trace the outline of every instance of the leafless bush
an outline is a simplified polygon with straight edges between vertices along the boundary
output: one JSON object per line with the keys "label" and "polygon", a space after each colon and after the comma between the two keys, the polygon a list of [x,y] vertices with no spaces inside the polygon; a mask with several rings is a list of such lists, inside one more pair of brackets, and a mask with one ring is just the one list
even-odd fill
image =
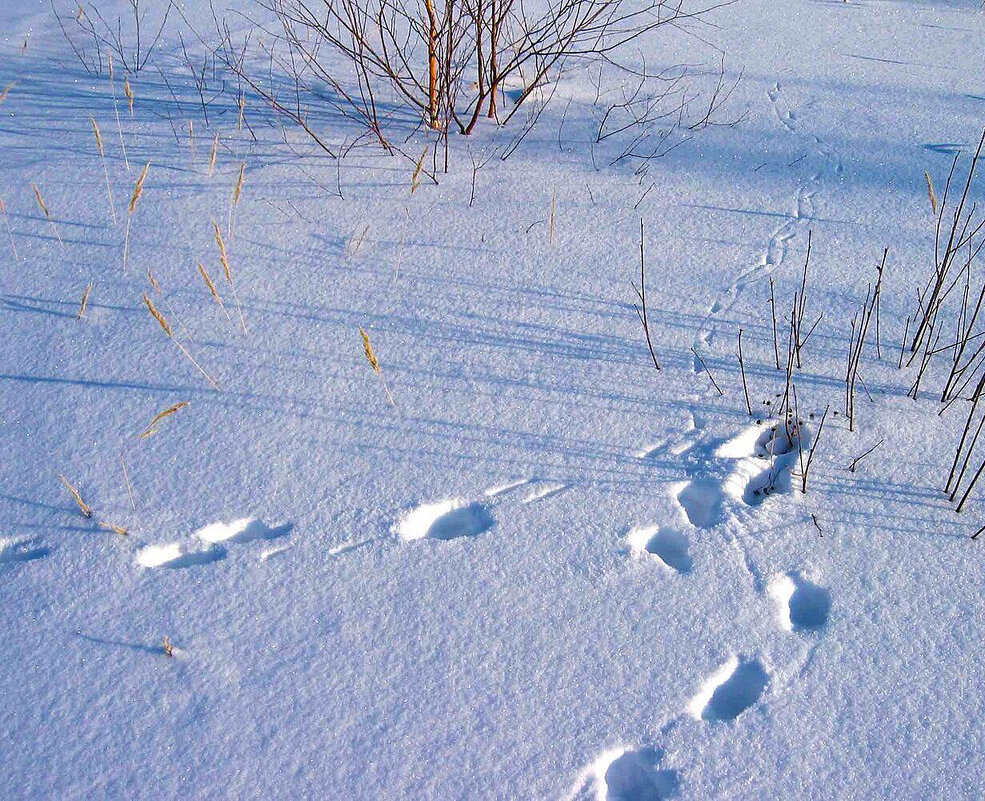
{"label": "leafless bush", "polygon": [[[339,113],[359,123],[388,151],[398,139],[420,125],[437,132],[446,140],[450,131],[471,135],[483,116],[505,124],[535,99],[544,106],[547,88],[570,63],[593,61],[617,66],[613,56],[617,50],[661,26],[680,27],[710,11],[713,5],[685,9],[684,0],[546,0],[538,4],[509,0],[256,0],[278,20],[273,40],[265,32],[262,47],[280,76],[290,84],[282,91],[247,74],[242,48],[234,45],[224,22],[216,23],[226,47],[226,62],[265,100],[299,124],[327,150],[310,126],[308,108],[328,103]],[[599,139],[633,126],[649,125],[680,116],[682,104],[671,110],[659,107],[665,92],[654,96],[642,87],[650,77],[643,71],[639,86],[628,99],[614,104],[600,126]],[[632,143],[622,151],[622,158],[653,157],[661,148]],[[730,90],[721,82],[709,106],[713,111]],[[675,86],[673,74],[660,76]]]}
{"label": "leafless bush", "polygon": [[101,75],[108,62],[109,56],[128,73],[137,74],[146,64],[161,37],[174,4],[172,0],[161,0],[156,5],[164,9],[152,14],[150,0],[127,0],[130,12],[124,15],[104,14],[99,2],[73,3],[71,12],[60,13],[54,0],[49,0],[54,15],[65,37],[84,68],[91,74]]}

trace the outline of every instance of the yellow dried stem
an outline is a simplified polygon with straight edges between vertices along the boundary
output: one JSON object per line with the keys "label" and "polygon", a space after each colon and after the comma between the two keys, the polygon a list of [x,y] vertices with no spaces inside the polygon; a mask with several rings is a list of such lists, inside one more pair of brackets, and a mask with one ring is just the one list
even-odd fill
{"label": "yellow dried stem", "polygon": [[38,187],[37,184],[32,182],[31,186],[33,190],[38,204],[47,219],[51,220],[51,215]]}
{"label": "yellow dried stem", "polygon": [[225,307],[221,297],[218,292],[214,282],[204,266],[200,261],[198,264],[198,269],[204,281],[212,296],[229,320],[229,314]]}
{"label": "yellow dried stem", "polygon": [[219,133],[217,132],[214,137],[211,149],[209,162],[208,175],[212,176],[214,173],[216,162],[217,152],[219,141]]}
{"label": "yellow dried stem", "polygon": [[245,177],[245,163],[242,163],[240,167],[237,181],[235,187],[233,197],[233,205],[237,205],[240,199]]}
{"label": "yellow dried stem", "polygon": [[396,407],[395,401],[383,376],[382,371],[374,351],[368,334],[364,328],[360,327],[359,332],[361,336],[363,344],[365,356],[374,371],[380,378],[389,402],[392,406]]}
{"label": "yellow dried stem", "polygon": [[378,361],[375,355],[368,333],[361,326],[359,330],[363,343],[365,355],[371,366],[374,371],[379,374],[382,372]]}
{"label": "yellow dried stem", "polygon": [[226,280],[231,284],[233,283],[227,250],[222,234],[217,222],[213,220],[214,235],[220,254],[220,261],[225,273]]}
{"label": "yellow dried stem", "polygon": [[174,414],[181,409],[189,405],[189,401],[182,401],[166,409],[155,416],[144,431],[138,435],[138,439],[143,439],[151,435],[156,432],[156,425],[162,420]]}
{"label": "yellow dried stem", "polygon": [[423,170],[424,161],[428,151],[426,146],[416,165],[412,178],[411,194],[414,194],[420,185],[420,177]]}
{"label": "yellow dried stem", "polygon": [[107,521],[100,521],[99,526],[104,529],[111,531],[121,536],[128,536],[129,532],[126,528]]}
{"label": "yellow dried stem", "polygon": [[937,217],[938,200],[935,191],[932,179],[928,171],[924,173],[928,191],[928,195],[931,206],[932,212],[935,218]]}
{"label": "yellow dried stem", "polygon": [[11,83],[7,84],[4,88],[0,94],[0,104],[2,104],[6,99],[10,90],[13,88],[14,84],[12,81]]}
{"label": "yellow dried stem", "polygon": [[142,195],[144,182],[147,176],[150,165],[149,161],[143,169],[135,185],[128,208],[128,215],[132,215],[135,211],[138,203]]}
{"label": "yellow dried stem", "polygon": [[142,293],[142,298],[150,313],[159,324],[169,338],[173,338],[173,330],[164,316],[154,305],[153,303],[146,293]]}
{"label": "yellow dried stem", "polygon": [[64,475],[59,475],[62,482],[74,499],[83,515],[88,518],[92,518],[92,510],[84,501],[80,493],[69,481]]}
{"label": "yellow dried stem", "polygon": [[86,311],[89,298],[92,288],[91,282],[86,288],[82,296],[79,310],[77,316],[77,320],[82,320]]}
{"label": "yellow dried stem", "polygon": [[93,116],[90,116],[90,119],[99,153],[101,157],[104,157],[104,147],[100,129],[97,122]]}
{"label": "yellow dried stem", "polygon": [[132,117],[134,112],[134,96],[129,81],[128,76],[125,76],[124,91],[128,101],[129,111]]}

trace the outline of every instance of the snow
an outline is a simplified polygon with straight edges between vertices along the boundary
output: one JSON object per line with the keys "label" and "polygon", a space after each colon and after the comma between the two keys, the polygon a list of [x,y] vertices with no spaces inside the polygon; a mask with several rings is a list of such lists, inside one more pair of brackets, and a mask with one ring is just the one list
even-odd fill
{"label": "snow", "polygon": [[[451,171],[411,192],[413,159],[387,158],[366,145],[336,163],[251,97],[241,131],[234,86],[213,101],[206,125],[176,34],[211,24],[207,4],[185,3],[147,69],[134,78],[135,116],[119,105],[131,170],[124,166],[108,79],[86,75],[43,2],[1,2],[0,77],[0,184],[18,260],[1,233],[0,468],[0,795],[12,798],[889,798],[980,798],[985,792],[985,697],[980,670],[985,610],[981,491],[959,515],[941,492],[966,413],[958,406],[942,415],[930,381],[917,402],[906,396],[915,371],[896,369],[903,325],[934,256],[925,169],[941,191],[954,151],[974,149],[985,123],[985,17],[976,2],[747,0],[715,10],[699,37],[658,31],[637,44],[651,64],[698,63],[697,84],[715,83],[719,47],[736,88],[726,107],[736,125],[706,128],[650,167],[646,179],[592,151],[600,113],[589,67],[566,71],[542,120],[505,162],[495,156],[473,176],[469,148],[478,161],[516,134],[481,126],[471,142],[453,137]],[[800,492],[798,445],[770,440],[783,374],[774,368],[769,279],[782,312],[799,289],[809,230],[812,238],[806,317],[823,315],[796,378],[806,448],[830,405],[806,494]],[[840,414],[849,326],[888,246],[880,358],[866,345],[854,432]],[[640,216],[645,222],[648,303],[659,372],[654,370],[634,309]],[[211,222],[226,226],[241,162],[246,178],[227,241],[237,297],[227,290]],[[176,339],[220,383],[216,392],[147,313],[144,291],[173,325]],[[129,267],[123,271],[124,208],[140,169],[152,164],[131,225]],[[120,224],[113,226],[89,115],[99,121]],[[316,111],[313,118],[333,143],[354,138],[353,123]],[[359,329],[368,331],[394,405],[366,359]],[[735,349],[739,327],[754,417],[747,415]],[[196,268],[201,261],[216,281],[230,318],[211,297]],[[84,519],[58,476],[71,480],[96,514]],[[158,413],[185,400],[149,437],[137,439]],[[216,172],[207,174],[214,132],[221,133]],[[31,183],[42,192],[53,222],[39,211]],[[93,285],[84,319],[75,317],[88,284]],[[847,465],[884,439],[853,473]],[[723,387],[719,396],[692,348]]]}

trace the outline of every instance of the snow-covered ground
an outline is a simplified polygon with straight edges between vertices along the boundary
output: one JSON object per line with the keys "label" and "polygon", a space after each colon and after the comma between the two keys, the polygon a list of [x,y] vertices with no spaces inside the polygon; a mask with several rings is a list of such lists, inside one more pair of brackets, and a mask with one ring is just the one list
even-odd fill
{"label": "snow-covered ground", "polygon": [[[897,370],[904,323],[934,262],[934,227],[924,170],[941,193],[954,153],[973,151],[985,123],[985,16],[976,2],[744,0],[716,10],[694,36],[661,30],[633,45],[649,64],[699,63],[694,80],[714,83],[720,48],[734,89],[722,114],[736,125],[706,128],[650,166],[646,178],[592,155],[600,107],[588,65],[565,72],[542,119],[505,162],[498,155],[512,133],[484,123],[470,140],[452,136],[451,170],[411,192],[414,163],[361,146],[337,163],[251,95],[240,127],[235,86],[211,100],[206,121],[176,38],[212,25],[208,4],[186,1],[133,86],[132,117],[117,72],[118,130],[109,78],[88,76],[61,34],[47,1],[2,0],[0,183],[12,240],[0,229],[0,796],[7,798],[849,798],[979,798],[985,795],[984,560],[984,485],[959,515],[941,491],[970,405],[961,401],[941,416],[936,377],[915,401],[907,396],[919,362]],[[806,448],[830,405],[804,495],[796,446],[770,430],[785,374],[776,370],[769,300],[772,279],[781,332],[801,276],[811,231],[806,319],[818,322],[795,377]],[[887,246],[878,355],[872,331],[862,356],[854,432],[842,415],[851,318],[861,306]],[[640,218],[645,221],[647,298],[657,372],[634,310]],[[151,164],[130,225],[128,267],[123,268],[128,199],[145,163]],[[221,268],[212,220],[224,231],[236,296]],[[753,416],[747,415],[735,345],[740,327]],[[318,130],[336,145],[353,132],[327,116]],[[144,306],[145,292],[174,329],[171,342]],[[368,365],[359,328],[368,332],[384,379]],[[59,476],[76,487],[94,514],[85,519]],[[226,305],[216,305],[197,269],[203,263]],[[139,438],[157,414],[184,401],[150,436]],[[90,116],[101,126],[107,173],[95,145]],[[229,211],[241,164],[246,164],[241,200]],[[214,134],[221,136],[213,175],[208,165]],[[216,392],[175,341],[220,385]],[[851,460],[882,441],[851,473]]]}

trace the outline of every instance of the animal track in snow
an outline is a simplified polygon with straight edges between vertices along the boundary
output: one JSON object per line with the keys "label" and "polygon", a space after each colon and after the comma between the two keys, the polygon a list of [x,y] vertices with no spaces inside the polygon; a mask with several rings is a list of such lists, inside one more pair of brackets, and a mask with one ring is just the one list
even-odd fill
{"label": "animal track in snow", "polygon": [[711,478],[701,477],[677,486],[676,498],[690,523],[698,528],[710,528],[720,522],[723,513],[721,488],[717,482]]}
{"label": "animal track in snow", "polygon": [[664,752],[660,749],[648,747],[638,749],[618,748],[604,752],[583,771],[570,798],[575,801],[658,801],[675,797],[680,789],[680,780],[678,771],[662,767]]}
{"label": "animal track in snow", "polygon": [[688,552],[689,548],[688,538],[680,532],[657,526],[636,527],[629,532],[627,539],[634,554],[641,556],[648,554],[655,555],[664,566],[680,574],[689,574],[693,567],[693,561]]}
{"label": "animal track in snow", "polygon": [[496,522],[487,505],[477,501],[470,502],[464,499],[451,499],[422,505],[413,509],[401,518],[396,527],[396,532],[402,540],[407,541],[427,538],[431,539],[446,540],[476,536],[490,529]]}
{"label": "animal track in snow", "polygon": [[195,532],[195,536],[206,543],[241,543],[259,540],[271,540],[279,538],[288,534],[294,526],[286,524],[272,529],[261,521],[251,518],[240,518],[229,523],[217,522],[204,527]]}
{"label": "animal track in snow", "polygon": [[143,567],[153,568],[164,567],[172,569],[178,569],[215,562],[225,557],[227,553],[225,549],[217,546],[210,547],[199,550],[185,550],[180,542],[173,542],[162,545],[155,545],[142,548],[137,555],[137,563]]}
{"label": "animal track in snow", "polygon": [[558,482],[544,482],[533,488],[522,500],[523,504],[528,504],[543,500],[558,494],[567,489],[569,485]]}
{"label": "animal track in snow", "polygon": [[825,588],[815,584],[798,573],[793,572],[776,577],[770,584],[770,594],[780,605],[782,626],[788,631],[809,632],[820,630],[826,625],[831,607],[830,592]]}
{"label": "animal track in snow", "polygon": [[708,678],[688,705],[688,712],[697,719],[707,721],[728,721],[733,720],[758,701],[769,680],[769,676],[758,658],[754,658],[740,661],[737,657],[733,657]]}
{"label": "animal track in snow", "polygon": [[29,538],[0,538],[0,564],[19,563],[33,561],[45,557],[50,553],[50,549],[40,544],[37,539]]}
{"label": "animal track in snow", "polygon": [[736,465],[724,483],[724,490],[729,496],[750,506],[757,506],[774,493],[788,492],[791,484],[791,469],[798,456],[799,438],[805,434],[800,427],[794,427],[788,432],[786,426],[778,424],[765,428],[757,424],[748,427],[717,449],[716,456],[736,460]]}
{"label": "animal track in snow", "polygon": [[284,537],[294,528],[291,523],[271,528],[261,521],[253,518],[240,518],[229,523],[217,522],[196,530],[192,535],[192,542],[186,544],[180,541],[144,547],[137,553],[137,562],[141,567],[178,569],[213,563],[226,557],[229,553],[224,545],[250,542],[260,540],[268,541]]}
{"label": "animal track in snow", "polygon": [[496,485],[485,490],[485,495],[491,498],[508,493],[531,483],[535,480],[527,477],[521,479],[513,480],[502,484]]}

